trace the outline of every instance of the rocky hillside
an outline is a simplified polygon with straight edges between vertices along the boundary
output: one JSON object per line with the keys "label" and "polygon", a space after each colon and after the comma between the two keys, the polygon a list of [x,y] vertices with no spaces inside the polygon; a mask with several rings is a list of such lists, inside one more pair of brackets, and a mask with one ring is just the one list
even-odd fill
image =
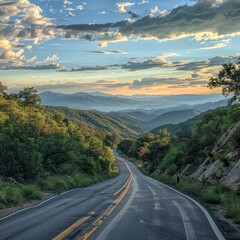
{"label": "rocky hillside", "polygon": [[[194,173],[189,176],[193,178],[197,178],[200,180],[207,180],[214,183],[217,181],[220,181],[231,187],[235,189],[240,189],[240,163],[239,148],[236,149],[231,142],[232,138],[240,131],[240,124],[239,122],[230,127],[229,129],[220,139],[216,145],[211,152],[210,156],[205,159],[205,160]],[[189,168],[188,164],[180,174],[185,176],[187,173],[187,168]]]}

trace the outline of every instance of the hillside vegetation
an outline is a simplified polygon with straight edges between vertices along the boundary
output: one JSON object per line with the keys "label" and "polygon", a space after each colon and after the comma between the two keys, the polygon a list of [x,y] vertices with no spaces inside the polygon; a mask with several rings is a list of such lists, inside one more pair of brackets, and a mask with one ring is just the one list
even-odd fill
{"label": "hillside vegetation", "polygon": [[84,123],[89,126],[99,131],[105,132],[106,133],[111,134],[113,133],[121,136],[122,137],[134,137],[139,135],[143,133],[142,129],[130,123],[124,121],[108,114],[106,113],[93,110],[81,110],[71,109],[66,107],[62,107],[46,106],[47,113],[48,112],[53,113],[60,112],[64,114],[75,123]]}
{"label": "hillside vegetation", "polygon": [[40,104],[40,100],[34,89],[27,88],[17,94],[12,94],[0,93],[0,174],[1,178],[0,182],[1,186],[0,193],[0,208],[20,203],[29,198],[40,198],[39,189],[54,191],[62,191],[70,188],[84,186],[101,180],[110,177],[114,169],[114,157],[111,148],[118,142],[118,138],[114,135],[104,133],[96,130],[83,122],[77,124],[72,121],[62,113],[56,111],[54,114],[46,113]]}

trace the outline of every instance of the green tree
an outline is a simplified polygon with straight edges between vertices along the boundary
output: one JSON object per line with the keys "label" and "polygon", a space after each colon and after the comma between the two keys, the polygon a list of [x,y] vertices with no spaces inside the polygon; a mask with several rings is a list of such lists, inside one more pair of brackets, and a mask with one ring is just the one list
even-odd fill
{"label": "green tree", "polygon": [[230,103],[231,103],[236,100],[239,99],[240,95],[240,57],[236,63],[236,64],[231,63],[225,64],[222,65],[223,68],[219,72],[218,76],[215,78],[211,77],[207,86],[211,89],[219,87],[222,87],[222,91],[223,95],[228,96],[231,92],[234,96],[231,98]]}
{"label": "green tree", "polygon": [[135,140],[131,139],[127,138],[129,139],[125,139],[121,142],[120,143],[118,146],[118,148],[122,153],[127,154],[129,150],[132,146],[134,142],[134,141]]}
{"label": "green tree", "polygon": [[32,87],[28,87],[30,88],[24,88],[24,90],[23,90],[18,93],[19,99],[20,99],[22,104],[24,107],[28,106],[33,107],[38,107],[41,102],[41,98],[40,97],[37,93],[37,90]]}
{"label": "green tree", "polygon": [[170,134],[167,129],[168,128],[163,128],[165,129],[160,129],[159,136],[159,140],[160,138],[161,145],[167,145],[169,142],[171,138]]}

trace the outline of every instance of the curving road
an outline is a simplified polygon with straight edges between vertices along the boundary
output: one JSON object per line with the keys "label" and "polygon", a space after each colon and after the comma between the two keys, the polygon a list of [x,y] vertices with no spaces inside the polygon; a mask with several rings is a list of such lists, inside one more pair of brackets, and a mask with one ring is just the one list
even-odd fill
{"label": "curving road", "polygon": [[0,239],[39,240],[46,240],[51,239],[58,240],[62,239],[117,240],[156,240],[154,239],[179,240],[183,239],[192,240],[207,240],[224,239],[221,233],[207,211],[195,201],[171,188],[152,179],[144,175],[131,163],[121,158],[115,153],[120,169],[120,174],[115,178],[86,188],[71,190],[45,202],[35,207],[18,212],[10,216],[0,220]]}

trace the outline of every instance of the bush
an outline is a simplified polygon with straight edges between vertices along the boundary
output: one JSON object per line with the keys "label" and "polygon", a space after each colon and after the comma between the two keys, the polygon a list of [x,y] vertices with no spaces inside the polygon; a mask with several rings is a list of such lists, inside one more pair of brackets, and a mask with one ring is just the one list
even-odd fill
{"label": "bush", "polygon": [[9,205],[11,206],[17,204],[19,204],[23,202],[23,198],[22,193],[20,188],[16,186],[11,185],[9,186],[3,190],[3,192],[2,196],[4,197],[3,199],[3,203],[7,204],[5,205]]}
{"label": "bush", "polygon": [[202,192],[201,197],[204,202],[209,203],[219,204],[220,202],[220,196],[214,192],[214,190],[210,188],[211,189],[207,189]]}
{"label": "bush", "polygon": [[41,197],[41,193],[35,186],[29,185],[23,185],[21,189],[23,196],[27,198],[28,199],[40,199]]}
{"label": "bush", "polygon": [[221,202],[224,206],[225,210],[225,217],[229,218],[233,218],[235,222],[240,223],[240,198],[236,196],[236,195],[232,193],[233,194],[227,194],[229,195],[223,194],[221,196]]}
{"label": "bush", "polygon": [[230,193],[232,190],[231,191],[230,187],[227,186],[222,183],[216,183],[214,186],[214,192],[218,194],[225,193]]}
{"label": "bush", "polygon": [[190,181],[180,181],[179,188],[185,192],[193,196],[200,197],[201,197],[203,189],[205,188],[203,186],[204,184],[198,181],[192,180],[188,180]]}
{"label": "bush", "polygon": [[93,179],[89,176],[85,174],[76,174],[73,176],[75,187],[84,187],[89,185],[94,182],[94,179]]}
{"label": "bush", "polygon": [[66,177],[54,176],[52,177],[50,177],[46,180],[45,185],[45,189],[48,190],[56,192],[59,192],[64,191],[70,188],[68,183],[66,179],[64,178]]}

